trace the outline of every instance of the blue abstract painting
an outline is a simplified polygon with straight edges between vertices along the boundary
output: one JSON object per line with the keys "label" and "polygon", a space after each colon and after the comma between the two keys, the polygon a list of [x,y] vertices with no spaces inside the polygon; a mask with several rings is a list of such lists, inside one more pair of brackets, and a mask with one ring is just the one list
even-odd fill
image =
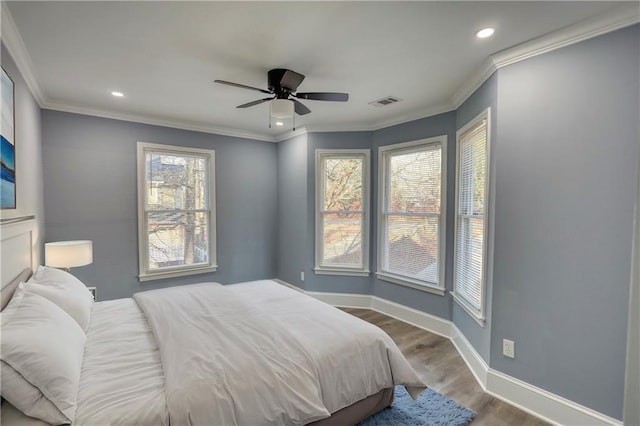
{"label": "blue abstract painting", "polygon": [[0,85],[1,108],[0,131],[1,144],[0,147],[0,208],[5,209],[16,209],[16,181],[15,158],[14,122],[14,84],[4,69],[2,69]]}

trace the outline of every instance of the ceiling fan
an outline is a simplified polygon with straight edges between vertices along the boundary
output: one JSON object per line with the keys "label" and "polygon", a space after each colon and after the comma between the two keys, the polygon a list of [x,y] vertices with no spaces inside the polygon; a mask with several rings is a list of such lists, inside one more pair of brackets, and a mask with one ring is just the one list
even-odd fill
{"label": "ceiling fan", "polygon": [[[248,108],[266,102],[274,100],[287,100],[292,101],[295,113],[299,115],[305,115],[312,111],[297,99],[344,102],[348,101],[349,95],[346,93],[324,92],[307,92],[301,93],[296,91],[298,87],[304,80],[305,76],[294,71],[286,69],[277,68],[268,71],[268,90],[258,88],[237,83],[221,80],[216,80],[213,82],[221,84],[252,90],[268,94],[273,96],[246,103],[238,106],[235,108]],[[289,102],[284,102],[285,109]],[[272,103],[272,108],[277,104]],[[290,112],[291,116],[293,116],[293,111]]]}

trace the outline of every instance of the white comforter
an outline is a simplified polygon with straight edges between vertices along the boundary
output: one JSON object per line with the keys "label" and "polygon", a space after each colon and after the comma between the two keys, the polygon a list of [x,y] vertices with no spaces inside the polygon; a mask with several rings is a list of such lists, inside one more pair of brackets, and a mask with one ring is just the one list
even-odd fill
{"label": "white comforter", "polygon": [[284,287],[272,281],[260,281],[226,287],[211,283],[192,285],[138,293],[134,297],[146,316],[159,348],[166,386],[166,401],[171,424],[208,424],[223,425],[304,424],[327,417],[332,413],[394,384],[404,384],[415,398],[425,387],[392,340],[378,328],[307,296]]}
{"label": "white comforter", "polygon": [[164,391],[164,380],[158,348],[142,312],[133,299],[120,299],[96,303],[93,308],[90,326],[88,330],[78,396],[78,407],[74,424],[78,426],[134,425],[141,426],[162,426],[168,424]]}

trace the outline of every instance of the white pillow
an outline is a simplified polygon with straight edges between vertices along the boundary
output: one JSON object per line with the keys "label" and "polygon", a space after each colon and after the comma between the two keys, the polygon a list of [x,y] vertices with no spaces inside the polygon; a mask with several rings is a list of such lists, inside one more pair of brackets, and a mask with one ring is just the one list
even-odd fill
{"label": "white pillow", "polygon": [[75,319],[85,333],[89,326],[91,310],[94,302],[92,294],[84,284],[70,273],[57,269],[44,266],[40,266],[36,272],[27,283],[26,288],[27,292],[35,293],[49,300],[57,305]]}
{"label": "white pillow", "polygon": [[59,411],[56,406],[41,393],[40,390],[27,381],[17,372],[10,366],[3,361],[0,361],[0,378],[2,385],[2,395],[17,409],[28,416],[44,420],[49,424],[55,424],[55,425],[68,423],[67,417]]}
{"label": "white pillow", "polygon": [[[40,403],[32,407],[27,414],[52,424],[73,423],[77,406],[77,397],[86,336],[80,327],[66,312],[50,301],[38,295],[25,291],[25,286],[22,282],[16,291],[18,296],[12,299],[1,314],[0,360],[8,365],[32,387],[20,386],[5,386],[3,373],[2,396],[18,408],[24,405],[26,400],[34,397],[32,388],[36,388],[52,404]],[[35,399],[41,398],[36,394]]]}

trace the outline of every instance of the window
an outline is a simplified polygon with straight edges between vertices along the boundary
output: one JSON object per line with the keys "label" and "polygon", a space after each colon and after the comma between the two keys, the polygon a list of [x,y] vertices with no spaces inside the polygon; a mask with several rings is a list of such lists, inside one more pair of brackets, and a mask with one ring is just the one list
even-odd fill
{"label": "window", "polygon": [[316,274],[369,275],[369,169],[370,155],[369,150],[316,150]]}
{"label": "window", "polygon": [[489,111],[488,109],[457,132],[456,195],[456,213],[454,259],[454,299],[459,304],[481,324],[484,324],[485,294],[487,217],[488,149],[488,123]]}
{"label": "window", "polygon": [[142,281],[202,273],[216,271],[214,164],[215,156],[212,150],[179,147],[138,142],[138,219],[139,241],[139,279]]}
{"label": "window", "polygon": [[445,187],[446,135],[433,138],[382,147],[379,150],[380,205],[379,214],[378,267],[377,276],[381,279],[444,295],[444,272],[445,216],[444,211],[446,192]]}

